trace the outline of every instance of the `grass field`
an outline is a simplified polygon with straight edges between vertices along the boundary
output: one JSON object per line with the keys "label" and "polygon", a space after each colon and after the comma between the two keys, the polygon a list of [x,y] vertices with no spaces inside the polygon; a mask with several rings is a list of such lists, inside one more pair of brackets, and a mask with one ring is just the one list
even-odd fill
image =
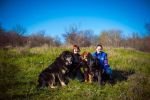
{"label": "grass field", "polygon": [[[146,100],[150,99],[150,53],[146,53],[138,51],[132,49],[114,48],[110,48],[103,50],[108,53],[109,63],[111,66],[116,83],[113,86],[108,83],[104,86],[100,86],[96,83],[89,84],[83,82],[81,83],[77,80],[71,80],[67,87],[59,87],[55,89],[45,88],[39,91],[36,90],[37,82],[39,73],[50,64],[54,61],[57,56],[64,50],[71,50],[68,48],[54,48],[40,47],[38,48],[19,48],[7,50],[0,50],[0,99],[5,100],[9,100],[14,99],[18,100],[22,99],[29,100],[71,100],[113,100]],[[84,51],[94,52],[94,48],[82,48],[81,53]]]}

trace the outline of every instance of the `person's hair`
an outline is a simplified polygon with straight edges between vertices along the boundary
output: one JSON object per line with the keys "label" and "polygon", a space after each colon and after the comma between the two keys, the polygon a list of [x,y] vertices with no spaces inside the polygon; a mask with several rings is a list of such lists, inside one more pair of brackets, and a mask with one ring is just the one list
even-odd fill
{"label": "person's hair", "polygon": [[75,45],[73,45],[73,51],[74,53],[74,49],[78,49],[80,53],[80,49],[79,46]]}
{"label": "person's hair", "polygon": [[97,44],[96,47],[96,49],[99,45],[103,50],[103,48],[102,44]]}

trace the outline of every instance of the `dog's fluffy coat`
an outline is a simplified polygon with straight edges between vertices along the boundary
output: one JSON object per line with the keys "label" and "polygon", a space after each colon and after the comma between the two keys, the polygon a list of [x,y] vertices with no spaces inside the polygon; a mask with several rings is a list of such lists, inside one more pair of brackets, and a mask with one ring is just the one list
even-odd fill
{"label": "dog's fluffy coat", "polygon": [[59,81],[62,86],[66,86],[66,80],[67,82],[66,76],[66,72],[70,70],[69,69],[68,67],[72,64],[73,59],[73,55],[72,52],[66,51],[64,51],[64,53],[63,51],[61,55],[60,53],[60,56],[55,59],[55,61],[44,70],[40,73],[38,81],[39,83],[38,87],[42,88],[40,87],[50,86],[50,88],[55,88],[56,82],[56,80],[60,80]]}

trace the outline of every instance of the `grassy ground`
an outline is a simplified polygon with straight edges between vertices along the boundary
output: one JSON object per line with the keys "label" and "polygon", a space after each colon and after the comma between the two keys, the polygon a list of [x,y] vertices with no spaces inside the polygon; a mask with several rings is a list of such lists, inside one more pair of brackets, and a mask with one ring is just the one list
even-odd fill
{"label": "grassy ground", "polygon": [[[59,87],[55,89],[44,88],[43,90],[37,91],[36,88],[38,76],[41,71],[54,61],[57,56],[64,50],[69,50],[69,48],[42,48],[19,48],[8,50],[0,50],[0,99],[6,100],[16,99],[18,100],[23,99],[30,100],[28,99],[39,100],[48,100],[46,99],[55,100],[75,100],[73,99],[80,100],[110,100],[108,99],[119,100],[129,99],[136,100],[148,100],[150,97],[150,60],[150,53],[146,53],[130,49],[117,48],[105,49],[108,54],[109,62],[113,70],[113,75],[115,79],[116,83],[112,86],[108,83],[104,86],[100,86],[96,83],[89,84],[87,83],[81,83],[76,80],[71,80],[67,87]],[[81,53],[84,51],[94,52],[94,48],[82,48]]]}

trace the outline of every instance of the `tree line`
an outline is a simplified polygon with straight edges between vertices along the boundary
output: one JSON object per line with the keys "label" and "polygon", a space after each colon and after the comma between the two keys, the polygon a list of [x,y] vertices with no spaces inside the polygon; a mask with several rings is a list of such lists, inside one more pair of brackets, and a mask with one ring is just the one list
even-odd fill
{"label": "tree line", "polygon": [[63,35],[64,43],[62,43],[58,37],[45,36],[45,32],[44,31],[40,31],[36,33],[30,34],[32,35],[25,36],[26,29],[22,26],[20,25],[16,25],[16,26],[11,29],[13,30],[6,31],[1,25],[0,28],[0,48],[3,48],[9,46],[13,47],[24,46],[35,47],[45,45],[45,44],[49,46],[56,46],[56,47],[60,46],[65,45],[69,46],[75,44],[79,45],[81,47],[85,47],[94,46],[99,43],[102,43],[104,46],[109,47],[116,47],[133,48],[143,51],[150,52],[150,24],[145,24],[145,28],[146,32],[147,35],[143,37],[138,34],[140,33],[135,32],[131,33],[131,35],[132,36],[128,37],[123,36],[123,32],[120,30],[115,29],[113,30],[105,30],[99,33],[101,34],[95,36],[94,31],[90,30],[78,30],[80,29],[76,26],[71,26],[65,31]]}
{"label": "tree line", "polygon": [[49,46],[60,46],[61,44],[60,40],[56,38],[54,38],[50,36],[45,36],[45,32],[44,31],[40,31],[36,33],[32,33],[31,35],[26,36],[25,34],[26,30],[23,26],[19,25],[16,25],[15,27],[8,31],[7,31],[1,27],[0,28],[0,48],[3,48],[8,46],[11,47],[25,46],[34,47],[45,45],[45,44]]}

